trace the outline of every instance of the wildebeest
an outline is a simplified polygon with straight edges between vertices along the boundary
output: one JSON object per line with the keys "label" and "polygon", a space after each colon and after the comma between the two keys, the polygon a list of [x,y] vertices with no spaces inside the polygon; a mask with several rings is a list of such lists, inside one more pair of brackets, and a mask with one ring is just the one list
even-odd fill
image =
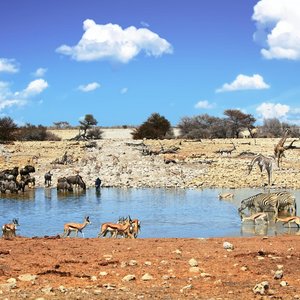
{"label": "wildebeest", "polygon": [[19,172],[18,167],[14,167],[13,169],[7,169],[0,172],[0,180],[14,180],[14,182],[19,174]]}
{"label": "wildebeest", "polygon": [[49,170],[44,176],[45,181],[45,185],[50,186],[52,182],[52,178],[53,174],[49,173],[51,172]]}
{"label": "wildebeest", "polygon": [[80,175],[76,175],[74,176],[69,176],[67,177],[67,181],[69,184],[81,186],[80,187],[85,190],[86,189],[86,185],[81,176]]}
{"label": "wildebeest", "polygon": [[20,173],[21,177],[23,175],[29,175],[27,174],[31,173],[35,172],[35,168],[34,167],[30,165],[26,165],[26,166],[20,169]]}
{"label": "wildebeest", "polygon": [[66,181],[58,181],[57,184],[57,190],[60,191],[60,190],[65,191],[73,191],[73,189],[72,184],[71,184]]}
{"label": "wildebeest", "polygon": [[29,185],[30,182],[31,184],[31,186],[35,186],[35,177],[31,177],[30,174],[26,174],[28,175],[22,175],[21,177],[21,181],[24,181],[25,185]]}
{"label": "wildebeest", "polygon": [[0,189],[1,193],[5,193],[7,191],[5,190],[9,190],[12,193],[17,193],[18,191],[18,187],[16,182],[14,181],[0,181]]}

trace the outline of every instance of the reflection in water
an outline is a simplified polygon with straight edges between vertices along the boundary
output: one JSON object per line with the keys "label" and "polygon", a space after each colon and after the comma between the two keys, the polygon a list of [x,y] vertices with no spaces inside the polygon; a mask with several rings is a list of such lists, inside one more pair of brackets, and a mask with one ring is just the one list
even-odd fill
{"label": "reflection in water", "polygon": [[57,199],[61,200],[65,199],[69,199],[76,198],[74,199],[80,198],[86,195],[86,190],[79,189],[81,190],[75,190],[71,192],[67,191],[57,191]]}
{"label": "reflection in water", "polygon": [[[23,236],[34,236],[55,235],[62,232],[64,223],[69,222],[82,222],[83,217],[89,215],[92,223],[85,230],[85,237],[97,237],[101,224],[108,221],[113,222],[117,221],[119,217],[129,215],[140,220],[142,224],[141,232],[139,237],[143,238],[154,237],[160,238],[169,237],[185,237],[196,238],[201,237],[242,236],[287,234],[300,234],[297,228],[285,228],[279,223],[275,225],[272,220],[267,226],[261,225],[254,226],[252,222],[242,224],[237,210],[242,200],[260,191],[251,189],[228,190],[234,194],[234,199],[230,201],[220,201],[218,195],[225,190],[217,189],[190,190],[178,189],[132,189],[102,188],[98,191],[94,188],[70,192],[59,192],[54,188],[39,188],[28,190],[17,195],[9,194],[0,194],[0,225],[18,217],[21,224],[19,233]],[[297,200],[300,195],[300,191],[294,191]]]}

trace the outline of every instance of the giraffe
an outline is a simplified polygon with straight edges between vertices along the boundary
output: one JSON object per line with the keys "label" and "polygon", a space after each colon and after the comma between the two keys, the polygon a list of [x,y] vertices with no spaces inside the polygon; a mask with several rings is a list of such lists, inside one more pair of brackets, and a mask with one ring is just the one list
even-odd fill
{"label": "giraffe", "polygon": [[268,184],[270,187],[272,176],[273,166],[275,162],[274,157],[267,157],[261,154],[259,154],[253,158],[249,166],[248,172],[248,176],[250,174],[255,163],[257,162],[261,172],[262,172],[265,170],[267,171],[268,177]]}
{"label": "giraffe", "polygon": [[287,138],[289,133],[290,133],[290,130],[287,128],[285,131],[283,136],[275,147],[274,150],[274,154],[276,159],[277,157],[277,164],[279,168],[280,160],[284,155],[284,151],[286,150],[284,146],[284,144]]}

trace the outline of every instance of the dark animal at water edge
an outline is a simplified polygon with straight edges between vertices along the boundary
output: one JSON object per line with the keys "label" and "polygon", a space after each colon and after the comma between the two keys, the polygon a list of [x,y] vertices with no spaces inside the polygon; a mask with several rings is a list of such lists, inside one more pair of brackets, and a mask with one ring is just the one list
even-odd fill
{"label": "dark animal at water edge", "polygon": [[35,172],[35,168],[34,167],[30,165],[26,165],[25,167],[20,169],[20,175],[28,175],[29,173],[33,173]]}
{"label": "dark animal at water edge", "polygon": [[11,193],[17,193],[18,191],[18,187],[16,182],[14,181],[0,181],[0,191],[1,193],[5,193],[8,189]]}
{"label": "dark animal at water edge", "polygon": [[18,167],[14,167],[13,169],[7,169],[0,172],[0,180],[14,180],[14,182],[19,174],[19,172]]}
{"label": "dark animal at water edge", "polygon": [[99,190],[101,185],[101,180],[98,176],[96,180],[95,179],[95,184],[96,190]]}
{"label": "dark animal at water edge", "polygon": [[76,185],[81,187],[81,188],[85,190],[86,189],[86,185],[81,176],[80,175],[76,175],[74,176],[68,176],[67,178],[67,182],[72,185]]}
{"label": "dark animal at water edge", "polygon": [[61,191],[71,191],[69,192],[73,191],[73,188],[71,184],[66,181],[58,181],[57,186],[57,190],[59,191],[63,190]]}
{"label": "dark animal at water edge", "polygon": [[50,186],[52,183],[52,178],[53,174],[49,173],[51,172],[49,170],[44,176],[45,181],[45,185],[48,186]]}

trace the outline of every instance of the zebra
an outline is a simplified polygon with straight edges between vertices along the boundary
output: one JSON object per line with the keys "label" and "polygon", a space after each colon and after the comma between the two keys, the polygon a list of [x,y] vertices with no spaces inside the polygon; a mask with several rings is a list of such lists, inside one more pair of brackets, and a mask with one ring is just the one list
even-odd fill
{"label": "zebra", "polygon": [[251,213],[259,212],[274,211],[275,213],[274,217],[277,218],[279,211],[286,209],[291,211],[291,214],[295,217],[297,208],[295,196],[290,193],[286,191],[278,191],[280,192],[266,193],[259,193],[241,201],[241,206],[238,210],[240,215],[242,215],[242,211],[248,208]]}
{"label": "zebra", "polygon": [[285,210],[289,211],[292,216],[295,216],[296,214],[297,208],[296,199],[294,195],[289,192],[285,191],[280,191],[278,192],[274,192],[275,195],[276,193],[278,204],[278,210],[280,211]]}
{"label": "zebra", "polygon": [[274,193],[259,193],[257,194],[249,197],[241,201],[241,206],[238,210],[239,213],[242,218],[242,210],[243,212],[247,207],[251,214],[258,212],[266,212],[270,211],[270,212],[274,211],[275,214],[274,217],[278,217],[278,206],[277,195]]}

